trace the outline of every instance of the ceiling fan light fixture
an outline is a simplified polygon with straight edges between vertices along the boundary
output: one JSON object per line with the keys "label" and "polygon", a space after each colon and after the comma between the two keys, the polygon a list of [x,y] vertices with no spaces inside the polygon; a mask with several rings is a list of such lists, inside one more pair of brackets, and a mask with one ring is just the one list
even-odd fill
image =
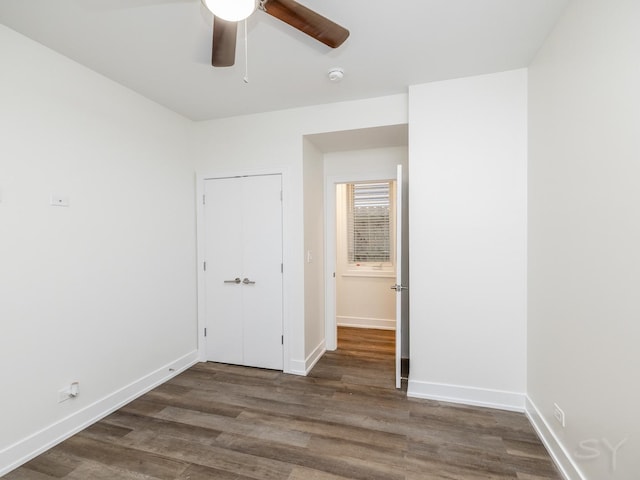
{"label": "ceiling fan light fixture", "polygon": [[245,19],[251,15],[256,10],[257,4],[257,0],[203,0],[205,5],[215,16],[228,21],[240,21]]}

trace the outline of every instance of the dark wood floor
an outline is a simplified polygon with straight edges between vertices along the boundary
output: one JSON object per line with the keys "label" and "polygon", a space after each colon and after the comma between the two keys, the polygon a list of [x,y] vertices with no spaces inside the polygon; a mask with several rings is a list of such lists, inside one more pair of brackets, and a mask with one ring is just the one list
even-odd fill
{"label": "dark wood floor", "polygon": [[523,414],[406,398],[405,392],[394,390],[393,332],[340,329],[338,351],[326,353],[308,377],[291,376],[272,371],[209,363],[197,365],[4,477],[8,480],[41,480],[57,478],[80,480],[202,480],[207,479],[240,480],[250,479],[325,480],[509,479],[536,480],[561,478]]}

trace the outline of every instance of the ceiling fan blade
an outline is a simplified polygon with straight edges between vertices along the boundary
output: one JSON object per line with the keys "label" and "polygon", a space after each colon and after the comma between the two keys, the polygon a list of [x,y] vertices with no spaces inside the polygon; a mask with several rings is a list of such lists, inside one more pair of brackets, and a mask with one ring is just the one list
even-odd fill
{"label": "ceiling fan blade", "polygon": [[262,6],[265,12],[292,26],[297,29],[332,48],[337,48],[349,37],[349,31],[345,28],[293,0],[265,0]]}
{"label": "ceiling fan blade", "polygon": [[226,21],[218,17],[214,16],[213,27],[212,62],[213,67],[226,67],[234,65],[235,61],[235,56],[237,33],[237,22]]}

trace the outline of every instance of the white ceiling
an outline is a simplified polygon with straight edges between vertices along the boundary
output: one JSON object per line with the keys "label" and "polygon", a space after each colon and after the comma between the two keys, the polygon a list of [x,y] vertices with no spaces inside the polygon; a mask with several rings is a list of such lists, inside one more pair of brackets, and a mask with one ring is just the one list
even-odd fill
{"label": "white ceiling", "polygon": [[[518,68],[527,66],[569,0],[300,0],[301,3],[349,29],[352,34],[340,48],[333,50],[259,10],[248,19],[249,83],[244,83],[244,30],[240,27],[236,66],[228,68],[210,67],[212,17],[199,0],[0,0],[0,22],[5,25],[191,119],[200,120],[310,105],[405,93],[409,85]],[[326,72],[335,65],[345,68],[345,79],[340,83],[330,83]]]}

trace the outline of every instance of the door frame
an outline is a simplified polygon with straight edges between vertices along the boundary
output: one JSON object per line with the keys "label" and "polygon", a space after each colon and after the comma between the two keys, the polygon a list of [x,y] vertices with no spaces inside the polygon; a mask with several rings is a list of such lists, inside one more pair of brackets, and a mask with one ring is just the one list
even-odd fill
{"label": "door frame", "polygon": [[260,169],[221,171],[202,173],[196,173],[195,177],[196,187],[196,264],[197,286],[197,329],[196,336],[197,340],[198,360],[204,363],[207,359],[206,352],[205,330],[206,326],[206,297],[204,268],[205,256],[205,223],[203,199],[205,190],[205,181],[208,180],[250,176],[281,175],[283,196],[282,207],[282,219],[283,263],[282,284],[283,320],[282,324],[283,344],[283,372],[287,373],[291,371],[291,334],[294,330],[290,311],[287,307],[291,290],[288,286],[291,280],[291,268],[286,267],[294,264],[294,259],[291,254],[294,250],[290,237],[287,233],[290,229],[288,216],[291,209],[289,202],[290,176],[288,167],[271,167],[267,169]]}
{"label": "door frame", "polygon": [[324,211],[325,249],[324,253],[325,263],[325,340],[326,350],[331,351],[337,349],[336,295],[335,280],[337,250],[336,233],[336,184],[384,180],[396,180],[396,170],[394,165],[393,172],[388,169],[369,170],[362,172],[325,177],[325,207]]}

